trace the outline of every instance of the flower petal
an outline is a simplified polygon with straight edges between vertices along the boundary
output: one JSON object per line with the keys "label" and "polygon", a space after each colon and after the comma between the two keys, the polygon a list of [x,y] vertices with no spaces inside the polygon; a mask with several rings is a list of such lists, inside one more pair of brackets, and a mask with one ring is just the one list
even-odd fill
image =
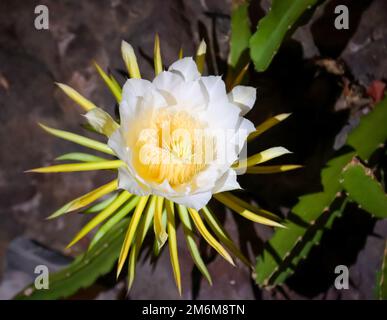
{"label": "flower petal", "polygon": [[125,142],[122,137],[120,128],[119,128],[111,135],[108,141],[108,145],[114,153],[118,158],[124,160],[122,161],[126,161],[126,157],[127,155],[124,148],[125,144],[124,145]]}
{"label": "flower petal", "polygon": [[213,193],[217,193],[227,191],[238,189],[242,189],[237,181],[237,177],[236,172],[232,169],[230,169],[216,182],[215,187],[212,191]]}
{"label": "flower petal", "polygon": [[168,106],[167,100],[162,94],[159,90],[157,90],[153,88],[150,90],[144,95],[143,100],[141,106],[142,108],[153,109],[157,108],[166,107]]}
{"label": "flower petal", "polygon": [[184,80],[182,77],[172,72],[166,71],[162,71],[164,72],[159,73],[157,77],[155,77],[153,81],[153,85],[157,88],[168,102],[170,105],[174,105],[177,103],[176,99],[172,93]]}
{"label": "flower petal", "polygon": [[201,190],[211,190],[215,185],[216,180],[220,177],[219,171],[219,167],[213,164],[211,165],[210,165],[204,170],[198,173],[194,179],[193,183],[196,189]]}
{"label": "flower petal", "polygon": [[244,137],[243,140],[244,142],[250,133],[254,132],[255,128],[253,123],[249,120],[244,118],[240,118],[242,119],[239,126],[238,131],[238,133]]}
{"label": "flower petal", "polygon": [[208,95],[208,99],[211,101],[215,101],[219,103],[222,101],[218,99],[222,99],[225,101],[227,100],[227,96],[225,84],[221,77],[219,76],[208,76],[204,77],[201,77],[199,82],[203,85]]}
{"label": "flower petal", "polygon": [[171,71],[177,72],[179,74],[183,77],[185,81],[194,81],[199,79],[200,78],[200,74],[197,68],[197,66],[192,57],[188,57],[178,60],[171,65],[168,70]]}
{"label": "flower petal", "polygon": [[252,87],[248,86],[237,86],[232,89],[232,90],[228,95],[231,102],[232,102],[238,106],[241,110],[241,115],[244,115],[249,112],[254,105],[256,98],[256,89]]}
{"label": "flower petal", "polygon": [[126,81],[123,87],[122,94],[122,98],[125,100],[129,99],[132,96],[139,97],[144,96],[147,92],[153,88],[153,86],[151,82],[147,80],[141,79],[131,78]]}
{"label": "flower petal", "polygon": [[205,206],[210,200],[212,196],[211,192],[201,192],[203,193],[192,194],[181,196],[166,197],[168,198],[176,203],[183,205],[189,208],[192,208],[196,210],[199,210]]}
{"label": "flower petal", "polygon": [[208,104],[208,99],[206,94],[203,90],[198,80],[193,82],[189,81],[190,82],[183,82],[170,91],[171,94],[175,99],[177,105],[184,108],[188,111],[195,113],[195,115],[204,110]]}
{"label": "flower petal", "polygon": [[133,194],[140,196],[142,196],[149,195],[151,191],[147,186],[143,184],[139,181],[131,174],[127,168],[123,167],[118,169],[118,188],[126,190]]}

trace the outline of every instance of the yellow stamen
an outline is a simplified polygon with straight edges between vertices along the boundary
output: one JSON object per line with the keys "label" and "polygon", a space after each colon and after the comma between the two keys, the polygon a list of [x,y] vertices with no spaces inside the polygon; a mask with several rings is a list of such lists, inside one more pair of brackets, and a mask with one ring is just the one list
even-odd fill
{"label": "yellow stamen", "polygon": [[195,175],[205,167],[205,158],[198,142],[196,132],[197,129],[201,129],[205,126],[184,111],[173,113],[163,110],[159,110],[154,116],[154,121],[151,128],[154,134],[144,134],[140,136],[136,143],[135,150],[134,165],[138,173],[145,179],[152,182],[161,183],[167,180],[172,187],[183,184],[190,181]]}

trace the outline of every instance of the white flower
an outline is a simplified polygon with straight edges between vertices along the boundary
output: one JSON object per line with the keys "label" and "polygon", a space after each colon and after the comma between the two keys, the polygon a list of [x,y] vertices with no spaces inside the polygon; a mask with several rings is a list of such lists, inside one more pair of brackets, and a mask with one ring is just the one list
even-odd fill
{"label": "white flower", "polygon": [[240,188],[232,165],[238,158],[249,134],[255,130],[254,125],[242,116],[250,110],[255,102],[256,92],[253,87],[237,86],[228,95],[224,83],[220,76],[201,76],[192,58],[185,58],[177,61],[171,65],[168,71],[160,72],[152,82],[142,79],[128,79],[123,88],[122,98],[119,108],[121,121],[120,126],[110,137],[108,143],[120,160],[124,161],[126,165],[118,169],[119,187],[137,195],[160,195],[172,201],[198,210],[205,206],[215,193]]}
{"label": "white flower", "polygon": [[[194,262],[205,278],[212,284],[212,280],[195,243],[188,240],[191,236],[191,221],[207,243],[226,260],[234,265],[230,252],[251,268],[251,263],[224,234],[222,227],[206,204],[212,197],[229,209],[254,222],[276,227],[283,227],[275,214],[256,207],[227,191],[240,188],[236,178],[237,173],[264,174],[293,170],[302,167],[294,164],[261,166],[261,164],[290,152],[282,147],[273,147],[247,157],[245,145],[264,132],[287,118],[290,114],[280,114],[270,118],[255,128],[252,123],[242,117],[252,108],[256,98],[256,91],[253,87],[238,86],[247,68],[243,68],[235,78],[227,77],[235,87],[228,95],[221,77],[201,77],[205,62],[206,43],[202,41],[196,53],[196,63],[190,58],[181,59],[173,64],[167,72],[163,72],[159,39],[156,34],[154,49],[154,70],[157,77],[151,82],[142,79],[133,48],[123,40],[121,45],[122,55],[130,78],[122,88],[112,74],[106,74],[99,65],[95,63],[98,72],[120,106],[120,123],[116,122],[108,113],[67,85],[57,83],[66,95],[76,102],[86,111],[84,115],[92,129],[109,138],[108,144],[77,134],[40,125],[45,131],[55,136],[120,159],[110,159],[83,152],[70,152],[55,159],[72,162],[28,170],[28,172],[44,173],[118,169],[118,176],[111,181],[67,203],[48,218],[55,218],[74,211],[83,209],[109,194],[107,201],[100,201],[86,210],[97,213],[75,236],[67,247],[72,246],[100,225],[89,245],[89,249],[99,245],[104,237],[127,224],[127,229],[118,259],[117,277],[129,257],[128,280],[128,290],[132,286],[136,269],[136,262],[143,241],[153,220],[157,252],[168,241],[171,263],[177,287],[181,294],[181,279],[176,230],[176,213],[184,226],[184,233]],[[209,230],[201,217],[208,221]],[[130,221],[124,217],[132,213]]]}

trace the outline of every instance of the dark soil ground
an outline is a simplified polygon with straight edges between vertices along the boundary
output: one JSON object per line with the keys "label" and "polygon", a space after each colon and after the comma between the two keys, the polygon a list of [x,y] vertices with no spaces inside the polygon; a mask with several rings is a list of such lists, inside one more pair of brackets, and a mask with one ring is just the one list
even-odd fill
{"label": "dark soil ground", "polygon": [[[222,63],[216,67],[215,61],[227,61],[230,32],[230,0],[181,0],[37,1],[2,0],[0,4],[0,273],[3,283],[0,287],[0,299],[8,298],[25,284],[25,279],[5,267],[5,254],[10,242],[18,236],[25,236],[72,257],[85,248],[88,242],[81,243],[71,251],[63,251],[67,243],[88,218],[76,215],[49,221],[43,219],[64,203],[107,181],[110,177],[97,173],[42,175],[24,174],[23,170],[48,164],[58,155],[80,149],[46,134],[37,126],[37,122],[82,133],[80,111],[55,85],[55,81],[67,83],[100,105],[113,112],[114,100],[99,78],[92,64],[93,60],[115,72],[123,69],[120,53],[121,39],[129,41],[137,50],[142,74],[145,78],[153,78],[152,62],[153,40],[156,32],[160,34],[164,63],[168,65],[175,60],[181,45],[186,55],[192,55],[203,36],[210,45],[209,67],[223,74]],[[249,116],[256,124],[279,112],[293,112],[293,117],[261,138],[255,147],[282,145],[295,152],[288,160],[304,164],[306,168],[297,172],[242,179],[242,183],[262,206],[277,213],[286,212],[300,195],[319,190],[319,170],[345,138],[346,123],[355,124],[360,114],[373,104],[366,92],[374,80],[387,80],[387,4],[386,0],[348,1],[329,1],[316,9],[314,16],[287,39],[267,72],[250,77],[258,91],[257,104]],[[271,290],[260,290],[254,283],[248,270],[241,265],[234,269],[201,243],[214,284],[211,288],[194,268],[184,241],[179,241],[179,251],[182,268],[183,299],[372,299],[375,273],[379,266],[387,229],[386,221],[377,222],[352,206],[324,237],[320,245],[312,250],[310,258],[299,266],[297,273],[283,287]],[[144,254],[137,270],[137,277],[129,299],[179,299],[174,283],[167,250],[165,249],[157,263],[152,265]],[[254,226],[228,212],[225,222],[226,227],[253,260],[272,231],[264,227]],[[109,278],[81,293],[77,297],[116,299],[124,296],[124,281],[112,287]],[[334,267],[340,263],[350,267],[350,290],[339,291],[333,288]],[[350,30],[335,30],[334,25],[334,7],[339,4],[348,4],[350,16]],[[50,14],[50,30],[35,30],[34,25],[34,7],[39,4],[47,4]],[[261,17],[268,1],[263,1],[262,7],[253,5],[251,15],[254,22]]]}

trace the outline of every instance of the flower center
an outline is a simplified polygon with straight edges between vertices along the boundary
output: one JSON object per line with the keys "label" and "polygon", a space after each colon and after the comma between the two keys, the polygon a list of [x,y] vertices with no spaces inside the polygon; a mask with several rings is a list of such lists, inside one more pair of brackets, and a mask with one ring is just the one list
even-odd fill
{"label": "flower center", "polygon": [[164,108],[156,111],[152,118],[154,120],[148,128],[142,130],[136,143],[134,162],[137,171],[144,180],[160,183],[167,180],[172,187],[178,186],[188,182],[199,172],[206,166],[206,152],[212,152],[212,147],[209,151],[206,143],[204,143],[207,137],[204,134],[205,125],[184,111],[172,111]]}

